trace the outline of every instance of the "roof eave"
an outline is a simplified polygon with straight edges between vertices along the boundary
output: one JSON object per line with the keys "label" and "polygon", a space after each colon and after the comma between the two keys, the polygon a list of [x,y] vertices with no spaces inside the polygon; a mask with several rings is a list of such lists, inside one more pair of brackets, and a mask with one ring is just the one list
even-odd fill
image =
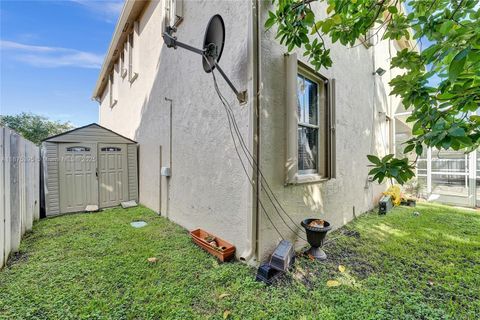
{"label": "roof eave", "polygon": [[120,44],[120,40],[124,32],[130,27],[126,25],[133,17],[132,16],[135,12],[138,16],[139,9],[142,9],[150,0],[126,0],[123,7],[115,28],[107,53],[105,57],[93,92],[92,99],[99,101],[105,87],[105,81],[107,78],[107,74],[110,70],[112,65],[112,61],[117,52]]}

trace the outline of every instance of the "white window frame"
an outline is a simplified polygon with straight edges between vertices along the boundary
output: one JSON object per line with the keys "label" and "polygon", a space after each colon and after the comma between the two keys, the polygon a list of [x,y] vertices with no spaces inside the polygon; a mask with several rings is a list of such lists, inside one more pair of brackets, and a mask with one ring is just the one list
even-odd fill
{"label": "white window frame", "polygon": [[130,83],[132,83],[137,79],[138,75],[137,69],[138,49],[138,44],[139,26],[138,21],[135,21],[133,30],[129,34],[127,38],[128,50],[128,78]]}
{"label": "white window frame", "polygon": [[184,17],[183,8],[183,0],[165,0],[164,17],[164,26],[165,30],[168,27],[174,27],[172,26],[178,27],[182,22]]}
{"label": "white window frame", "polygon": [[[286,55],[286,75],[287,79],[286,88],[286,140],[287,144],[286,149],[286,185],[308,183],[324,181],[335,177],[335,138],[334,89],[335,83],[334,79],[328,79],[316,72],[306,64],[298,61],[295,53]],[[318,115],[318,137],[317,168],[316,172],[313,170],[300,171],[298,167],[299,156],[298,153],[298,130],[299,126],[312,126],[309,124],[304,124],[299,121],[297,93],[297,79],[298,73],[318,84],[319,104],[317,109]]]}
{"label": "white window frame", "polygon": [[110,108],[112,108],[117,104],[118,100],[116,99],[115,84],[115,65],[109,76],[109,104]]}
{"label": "white window frame", "polygon": [[120,74],[122,79],[124,79],[128,73],[128,69],[125,66],[125,53],[127,50],[127,42],[126,44],[125,42],[124,47],[120,55]]}
{"label": "white window frame", "polygon": [[[307,79],[317,85],[317,98],[316,100],[317,104],[316,108],[317,114],[317,124],[312,124],[303,122],[297,117],[297,132],[300,127],[316,129],[318,133],[317,136],[317,160],[315,158],[316,168],[312,169],[302,170],[297,168],[298,175],[324,175],[323,171],[325,171],[320,168],[325,164],[320,154],[324,148],[324,135],[320,135],[324,128],[320,120],[324,118],[325,110],[322,112],[321,108],[323,108],[322,105],[325,104],[324,89],[324,82],[306,69],[300,66],[298,67],[297,78],[300,74],[303,78]],[[299,151],[298,148],[298,141],[297,144],[297,160]],[[298,93],[298,87],[297,90]]]}

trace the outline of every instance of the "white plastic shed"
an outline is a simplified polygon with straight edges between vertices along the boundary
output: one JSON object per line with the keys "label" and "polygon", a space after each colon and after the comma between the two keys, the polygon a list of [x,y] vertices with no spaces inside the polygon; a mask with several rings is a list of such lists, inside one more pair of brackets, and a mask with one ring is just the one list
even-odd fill
{"label": "white plastic shed", "polygon": [[65,213],[83,211],[89,205],[96,205],[100,208],[112,207],[120,204],[120,202],[132,200],[138,201],[138,183],[137,146],[136,142],[97,124],[93,123],[46,139],[42,144],[42,154],[44,181],[45,206],[46,216],[52,216]]}

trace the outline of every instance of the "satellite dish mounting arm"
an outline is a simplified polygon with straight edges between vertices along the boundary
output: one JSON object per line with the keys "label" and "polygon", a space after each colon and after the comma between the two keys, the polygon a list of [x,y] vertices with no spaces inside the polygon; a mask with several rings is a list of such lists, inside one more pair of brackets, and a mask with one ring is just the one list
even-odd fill
{"label": "satellite dish mounting arm", "polygon": [[233,84],[226,75],[222,69],[217,63],[216,60],[214,63],[219,72],[233,91],[235,94],[240,104],[242,104],[246,103],[247,99],[247,91],[245,91],[239,92],[235,87]]}
{"label": "satellite dish mounting arm", "polygon": [[164,41],[168,48],[172,48],[177,49],[175,48],[180,47],[198,54],[202,55],[206,52],[205,51],[191,46],[177,40],[177,37],[171,35],[171,33],[176,31],[176,29],[171,27],[167,27],[167,31],[163,33],[163,37]]}
{"label": "satellite dish mounting arm", "polygon": [[[221,68],[218,63],[221,56],[221,52],[223,51],[223,40],[220,45],[216,43],[208,41],[204,42],[204,49],[198,49],[182,42],[178,41],[176,36],[171,35],[176,31],[176,27],[169,26],[163,34],[163,40],[168,48],[175,48],[180,47],[203,56],[207,64],[208,65],[204,65],[204,69],[207,73],[210,72],[216,67],[221,75],[225,80],[235,94],[240,104],[245,104],[247,101],[247,91],[243,91],[239,92]],[[207,29],[207,35],[210,30],[211,21],[221,21],[222,32],[224,37],[224,28],[223,21],[219,15],[215,15],[210,21],[209,26]]]}

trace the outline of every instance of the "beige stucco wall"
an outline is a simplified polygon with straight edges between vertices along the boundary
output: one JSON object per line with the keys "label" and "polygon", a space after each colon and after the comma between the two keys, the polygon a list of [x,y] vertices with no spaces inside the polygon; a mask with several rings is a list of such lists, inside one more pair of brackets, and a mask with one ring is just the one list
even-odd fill
{"label": "beige stucco wall", "polygon": [[[163,15],[162,4],[153,0],[140,18],[139,37],[135,39],[138,62],[138,77],[132,84],[116,75],[118,103],[111,109],[108,104],[108,87],[104,92],[99,112],[100,124],[137,141],[139,145],[140,202],[189,229],[201,227],[237,245],[237,257],[241,256],[250,245],[252,210],[252,191],[234,150],[225,113],[215,93],[210,75],[204,73],[199,56],[181,49],[173,50],[165,47],[161,38]],[[286,50],[274,40],[274,31],[265,31],[261,26],[261,92],[260,148],[262,170],[280,201],[297,222],[312,215],[328,219],[337,228],[373,207],[385,187],[368,181],[367,153],[386,155],[388,146],[388,127],[379,110],[392,115],[399,101],[388,96],[388,81],[394,75],[389,72],[380,78],[371,74],[379,66],[388,70],[389,50],[395,50],[394,45],[385,42],[368,49],[361,45],[349,50],[338,44],[330,45],[334,65],[331,69],[319,71],[326,77],[336,79],[336,152],[337,178],[326,182],[285,187],[285,86],[286,80],[284,54]],[[203,38],[204,29],[211,15],[218,13],[225,19],[227,35],[221,65],[239,89],[248,88],[250,102],[240,107],[229,89],[220,78],[221,90],[232,103],[242,132],[251,151],[253,138],[252,69],[251,10],[249,1],[189,1],[184,1],[184,20],[177,32],[178,39],[200,48]],[[262,259],[277,243],[278,237],[263,213],[259,211],[258,253]],[[276,224],[288,239],[297,240],[268,204],[267,209]],[[160,177],[160,166],[172,166],[172,178]],[[271,2],[264,1],[261,8],[262,27]],[[173,100],[172,127],[170,129],[170,103],[165,97]],[[172,137],[172,163],[170,163],[169,138]],[[321,4],[315,4],[318,10],[325,11]]]}
{"label": "beige stucco wall", "polygon": [[[367,153],[385,155],[388,151],[388,124],[378,112],[385,112],[392,115],[399,101],[388,96],[388,82],[394,74],[387,72],[383,77],[373,76],[372,72],[378,67],[389,70],[389,46],[393,55],[395,51],[393,44],[386,42],[378,43],[377,38],[371,40],[378,45],[367,49],[363,44],[352,48],[346,48],[339,44],[331,44],[327,39],[327,47],[331,49],[333,65],[329,70],[319,70],[324,77],[336,79],[336,178],[325,182],[285,186],[286,138],[286,121],[285,117],[286,103],[286,76],[285,57],[286,49],[275,40],[275,30],[264,31],[262,27],[261,53],[262,64],[261,77],[262,86],[261,103],[261,136],[260,157],[263,171],[287,212],[298,222],[307,217],[320,217],[332,223],[334,228],[338,228],[362,213],[373,208],[385,187],[368,181]],[[259,212],[259,258],[266,258],[280,238],[264,214]],[[269,215],[284,236],[291,240],[299,240],[285,225],[270,205]],[[267,18],[271,2],[262,2],[262,22]],[[326,4],[316,2],[314,9],[320,17],[325,11]],[[301,61],[308,64],[301,50],[296,50],[297,55]],[[296,229],[299,234],[305,236],[298,223]],[[306,243],[297,241],[297,247]],[[268,200],[264,195],[263,202],[268,204]],[[291,228],[296,227],[290,223]]]}
{"label": "beige stucco wall", "polygon": [[[152,1],[140,18],[139,36],[135,41],[138,58],[138,77],[132,84],[116,76],[115,81],[118,86],[118,102],[112,109],[108,106],[108,87],[104,92],[99,112],[100,124],[139,142],[139,180],[140,202],[188,229],[203,228],[235,244],[238,257],[248,248],[248,227],[251,214],[251,192],[246,178],[236,156],[228,128],[227,118],[214,89],[211,75],[203,71],[200,56],[182,49],[175,50],[166,48],[161,37],[163,18],[163,2]],[[251,86],[249,45],[247,41],[250,23],[250,7],[248,1],[184,1],[184,20],[176,32],[179,40],[197,47],[201,47],[205,28],[211,16],[218,13],[224,17],[226,28],[226,43],[221,62],[222,67],[239,89],[245,89]],[[220,88],[226,97],[233,103],[236,116],[247,142],[252,141],[250,128],[252,104],[239,107],[234,96],[223,80],[219,79]],[[160,177],[160,166],[172,166],[172,178]],[[173,100],[172,127],[170,131],[170,102],[165,97]],[[169,163],[170,156],[169,151],[170,132],[172,132],[172,164]]]}

